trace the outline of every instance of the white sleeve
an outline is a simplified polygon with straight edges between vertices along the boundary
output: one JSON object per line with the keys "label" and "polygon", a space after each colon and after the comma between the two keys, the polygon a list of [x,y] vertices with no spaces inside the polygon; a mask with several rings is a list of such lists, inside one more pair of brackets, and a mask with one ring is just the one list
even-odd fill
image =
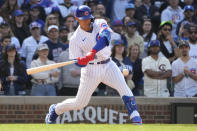
{"label": "white sleeve", "polygon": [[148,69],[150,69],[150,65],[147,58],[144,58],[142,61],[142,72],[144,72]]}
{"label": "white sleeve", "polygon": [[20,52],[21,57],[22,57],[26,58],[27,54],[26,47],[26,40],[24,40],[21,48],[21,52],[20,50],[21,54]]}
{"label": "white sleeve", "polygon": [[72,39],[69,44],[69,59],[77,59],[78,57],[82,57],[83,55],[82,56],[82,51],[78,45],[77,46],[77,41]]}

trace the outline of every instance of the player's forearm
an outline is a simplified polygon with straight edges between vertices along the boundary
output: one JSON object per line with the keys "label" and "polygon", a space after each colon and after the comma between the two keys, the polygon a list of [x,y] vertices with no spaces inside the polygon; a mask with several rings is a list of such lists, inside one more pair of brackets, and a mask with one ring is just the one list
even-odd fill
{"label": "player's forearm", "polygon": [[183,72],[182,74],[180,74],[172,78],[173,82],[176,83],[180,82],[184,77],[184,76]]}

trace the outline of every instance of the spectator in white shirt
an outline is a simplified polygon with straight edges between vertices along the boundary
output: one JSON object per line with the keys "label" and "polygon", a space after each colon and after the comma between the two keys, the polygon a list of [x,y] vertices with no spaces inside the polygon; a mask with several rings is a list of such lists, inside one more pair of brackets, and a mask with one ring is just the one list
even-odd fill
{"label": "spectator in white shirt", "polygon": [[177,59],[177,60],[172,63],[172,77],[175,84],[174,92],[174,96],[177,97],[192,97],[197,95],[197,63],[193,58],[189,56],[189,53],[190,47],[187,41],[183,41],[179,44],[180,54],[181,52],[181,57]]}
{"label": "spectator in white shirt", "polygon": [[167,78],[171,77],[171,66],[169,60],[166,58],[158,55],[160,50],[160,44],[158,40],[154,40],[149,43],[148,49],[150,53],[150,56],[145,57],[142,62],[142,70],[144,73],[144,95],[148,97],[168,97],[169,95],[169,91],[167,88]]}
{"label": "spectator in white shirt", "polygon": [[40,24],[36,22],[32,22],[30,25],[30,28],[31,36],[25,39],[24,40],[22,46],[21,53],[21,57],[26,61],[26,65],[28,69],[29,68],[34,54],[37,48],[37,47],[39,44],[44,42],[48,40],[49,39],[45,36],[41,35],[41,26]]}

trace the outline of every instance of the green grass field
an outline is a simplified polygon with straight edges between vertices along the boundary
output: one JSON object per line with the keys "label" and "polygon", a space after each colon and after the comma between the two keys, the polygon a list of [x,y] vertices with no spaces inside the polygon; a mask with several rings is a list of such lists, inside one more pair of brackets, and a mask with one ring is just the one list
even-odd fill
{"label": "green grass field", "polygon": [[37,124],[0,124],[0,131],[197,131],[197,125],[191,124],[145,124],[141,126],[128,124],[121,124],[123,125],[117,124],[112,124],[114,125],[106,124],[66,124],[60,125],[62,124],[55,125]]}

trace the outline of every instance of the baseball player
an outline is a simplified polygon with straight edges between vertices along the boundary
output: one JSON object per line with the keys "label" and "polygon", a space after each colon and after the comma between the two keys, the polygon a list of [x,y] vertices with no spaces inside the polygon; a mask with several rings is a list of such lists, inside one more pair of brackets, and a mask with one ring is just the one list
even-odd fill
{"label": "baseball player", "polygon": [[134,124],[142,125],[142,120],[137,110],[136,102],[132,92],[127,85],[121,72],[114,62],[110,58],[111,53],[111,49],[109,45],[110,37],[113,32],[109,27],[104,19],[94,19],[91,9],[87,5],[82,5],[77,8],[75,13],[76,19],[80,25],[78,27],[72,36],[70,40],[69,49],[69,55],[70,59],[77,59],[78,61],[76,64],[81,67],[81,77],[78,92],[76,97],[72,99],[67,99],[58,104],[54,104],[49,107],[49,112],[46,116],[45,121],[48,124],[52,124],[56,122],[56,118],[61,114],[67,111],[72,110],[78,110],[85,107],[88,103],[90,99],[92,94],[95,90],[100,82],[102,82],[107,85],[117,90],[124,102],[128,110],[131,119]]}

